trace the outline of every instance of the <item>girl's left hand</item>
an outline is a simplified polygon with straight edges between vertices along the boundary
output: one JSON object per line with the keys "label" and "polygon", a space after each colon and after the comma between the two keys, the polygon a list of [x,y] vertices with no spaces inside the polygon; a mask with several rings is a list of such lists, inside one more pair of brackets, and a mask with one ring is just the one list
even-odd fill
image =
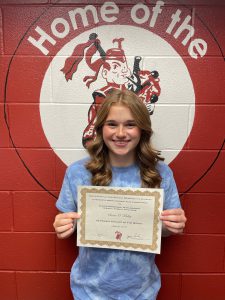
{"label": "girl's left hand", "polygon": [[164,235],[167,235],[169,233],[179,234],[182,233],[186,223],[187,219],[185,215],[184,210],[180,208],[175,208],[177,209],[170,209],[162,211],[160,218],[162,220],[163,224],[163,231]]}

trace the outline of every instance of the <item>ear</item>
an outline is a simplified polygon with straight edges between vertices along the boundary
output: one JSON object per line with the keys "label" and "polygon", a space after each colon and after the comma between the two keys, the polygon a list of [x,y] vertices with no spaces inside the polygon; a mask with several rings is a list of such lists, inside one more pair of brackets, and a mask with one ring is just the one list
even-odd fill
{"label": "ear", "polygon": [[107,77],[107,71],[108,73],[107,69],[104,68],[102,71],[102,76],[105,80]]}

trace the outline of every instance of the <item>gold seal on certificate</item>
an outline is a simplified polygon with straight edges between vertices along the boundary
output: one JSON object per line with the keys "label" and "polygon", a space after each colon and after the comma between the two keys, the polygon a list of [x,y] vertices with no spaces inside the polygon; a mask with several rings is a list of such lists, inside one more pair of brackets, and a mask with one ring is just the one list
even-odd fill
{"label": "gold seal on certificate", "polygon": [[127,188],[99,186],[78,186],[78,212],[82,215],[77,224],[77,246],[104,248],[125,250],[147,252],[156,253],[160,253],[161,241],[161,233],[162,223],[159,218],[163,205],[163,189],[139,188]]}

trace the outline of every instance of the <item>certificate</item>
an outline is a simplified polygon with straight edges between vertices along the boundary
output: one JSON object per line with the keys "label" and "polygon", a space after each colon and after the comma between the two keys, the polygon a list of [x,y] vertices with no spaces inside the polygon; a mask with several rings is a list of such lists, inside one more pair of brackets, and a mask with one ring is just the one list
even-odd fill
{"label": "certificate", "polygon": [[162,223],[159,218],[163,205],[163,189],[139,188],[128,188],[97,186],[78,186],[78,212],[82,215],[77,224],[77,246],[104,248],[125,250],[147,252],[156,253],[160,253],[161,241],[161,233]]}

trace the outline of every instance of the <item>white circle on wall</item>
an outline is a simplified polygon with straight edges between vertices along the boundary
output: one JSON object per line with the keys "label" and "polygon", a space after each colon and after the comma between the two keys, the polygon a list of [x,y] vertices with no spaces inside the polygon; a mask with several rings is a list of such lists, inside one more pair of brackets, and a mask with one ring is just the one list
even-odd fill
{"label": "white circle on wall", "polygon": [[92,92],[107,85],[100,72],[98,78],[88,89],[82,79],[88,75],[93,75],[93,71],[89,68],[83,59],[79,65],[77,71],[73,75],[72,80],[66,81],[65,77],[62,71],[65,61],[73,52],[76,45],[87,42],[90,34],[94,32],[97,33],[102,47],[105,51],[113,47],[112,39],[119,38],[123,38],[122,47],[125,53],[130,69],[133,70],[133,64],[134,56],[142,56],[141,69],[150,71],[157,70],[159,73],[161,92],[158,102],[156,102],[154,113],[151,117],[154,133],[153,140],[153,144],[157,149],[162,151],[162,155],[168,164],[175,159],[178,154],[183,147],[189,135],[193,125],[195,108],[195,96],[192,81],[186,65],[181,57],[170,44],[159,36],[145,29],[139,27],[124,25],[106,25],[82,33],[78,36],[67,43],[57,54],[52,60],[45,74],[42,85],[40,96],[40,110],[41,120],[44,132],[53,150],[66,165],[87,155],[82,145],[82,137],[83,131],[88,123],[88,109],[93,101]]}

